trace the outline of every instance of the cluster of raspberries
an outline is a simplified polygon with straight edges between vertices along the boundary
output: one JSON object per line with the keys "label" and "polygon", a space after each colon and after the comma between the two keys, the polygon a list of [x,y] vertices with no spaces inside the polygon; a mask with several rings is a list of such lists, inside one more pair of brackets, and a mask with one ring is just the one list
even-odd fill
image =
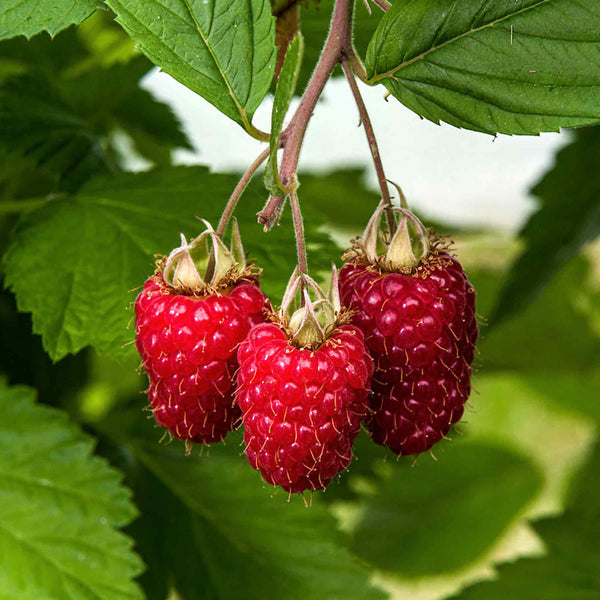
{"label": "cluster of raspberries", "polygon": [[401,455],[422,453],[445,436],[461,416],[470,392],[471,367],[478,330],[475,314],[475,293],[458,261],[444,250],[433,250],[421,265],[407,273],[389,272],[360,258],[349,259],[340,271],[340,298],[350,320],[331,327],[320,344],[302,348],[284,322],[278,320],[255,279],[242,277],[226,288],[202,293],[181,293],[165,283],[159,271],[148,280],[136,301],[136,344],[150,382],[148,394],[156,422],[182,440],[202,444],[218,443],[233,429],[243,423],[246,458],[270,485],[278,485],[289,492],[323,489],[351,462],[353,443],[364,421],[373,441]]}

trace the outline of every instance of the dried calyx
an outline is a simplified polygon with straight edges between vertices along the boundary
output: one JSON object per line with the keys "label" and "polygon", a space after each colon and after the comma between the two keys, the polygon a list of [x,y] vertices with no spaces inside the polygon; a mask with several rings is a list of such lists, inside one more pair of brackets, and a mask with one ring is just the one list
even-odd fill
{"label": "dried calyx", "polygon": [[188,243],[181,233],[181,246],[173,250],[166,259],[162,277],[166,283],[180,293],[201,293],[209,289],[219,287],[243,276],[247,271],[246,261],[237,221],[233,221],[231,244],[228,250],[221,238],[207,221],[203,220],[206,230]]}
{"label": "dried calyx", "polygon": [[340,322],[341,303],[340,302],[338,276],[335,266],[333,268],[329,294],[325,294],[319,285],[309,276],[299,272],[297,268],[290,279],[283,298],[279,316],[287,326],[293,339],[301,348],[317,348]]}
{"label": "dried calyx", "polygon": [[[388,207],[382,203],[374,213],[366,227],[360,242],[360,248],[370,263],[381,265],[385,270],[398,271],[414,269],[429,256],[430,250],[429,236],[427,230],[418,218],[407,207]],[[392,213],[395,221],[395,230],[393,234],[383,228],[382,218],[385,212]]]}

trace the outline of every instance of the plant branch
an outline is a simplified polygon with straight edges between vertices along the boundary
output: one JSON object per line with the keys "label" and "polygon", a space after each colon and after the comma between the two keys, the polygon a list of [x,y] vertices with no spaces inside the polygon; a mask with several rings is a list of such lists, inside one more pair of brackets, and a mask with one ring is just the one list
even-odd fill
{"label": "plant branch", "polygon": [[278,224],[283,208],[284,203],[288,195],[280,195],[278,196],[270,196],[267,202],[261,211],[257,215],[257,221],[264,226],[264,231],[268,232],[274,225]]}
{"label": "plant branch", "polygon": [[341,57],[344,44],[348,37],[351,27],[353,0],[336,0],[332,16],[329,34],[327,38],[318,64],[290,124],[289,131],[282,158],[280,172],[280,179],[287,192],[291,192],[297,187],[296,172],[300,151],[308,124],[321,93],[333,70]]}
{"label": "plant branch", "polygon": [[258,214],[258,222],[264,224],[267,231],[280,215],[286,196],[297,189],[297,168],[300,152],[308,124],[323,90],[333,70],[340,60],[345,48],[352,48],[352,26],[353,0],[336,0],[331,19],[330,28],[321,56],[292,120],[280,136],[280,143],[283,148],[283,154],[279,172],[280,181],[286,194],[271,197],[265,207]]}
{"label": "plant branch", "polygon": [[296,241],[298,260],[298,268],[300,273],[306,274],[308,273],[306,248],[304,234],[303,220],[297,194],[294,190],[289,195]]}
{"label": "plant branch", "polygon": [[363,99],[360,93],[354,74],[345,55],[342,59],[342,67],[349,84],[357,106],[360,117],[367,139],[372,157],[380,188],[383,201],[386,208],[386,217],[391,236],[395,230],[395,222],[390,195],[379,149],[370,117]]}
{"label": "plant branch", "polygon": [[254,174],[270,154],[270,148],[267,146],[249,167],[240,180],[233,191],[226,205],[219,222],[216,232],[219,236],[222,236],[241,196],[247,187]]}

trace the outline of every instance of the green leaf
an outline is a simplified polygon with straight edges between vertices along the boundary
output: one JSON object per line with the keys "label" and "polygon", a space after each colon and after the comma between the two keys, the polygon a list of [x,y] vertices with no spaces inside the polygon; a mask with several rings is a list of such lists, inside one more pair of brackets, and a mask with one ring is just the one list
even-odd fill
{"label": "green leaf", "polygon": [[600,425],[600,405],[598,401],[600,394],[600,373],[595,369],[572,373],[567,371],[563,373],[529,374],[526,380],[528,386],[540,393],[557,408],[576,412],[591,418]]}
{"label": "green leaf", "polygon": [[0,61],[13,61],[21,66],[22,72],[37,70],[55,74],[60,74],[88,56],[86,49],[79,38],[76,28],[72,27],[63,31],[54,38],[44,32],[28,40],[21,36],[7,40],[0,41]]}
{"label": "green leaf", "polygon": [[580,477],[567,511],[561,517],[536,521],[533,526],[544,542],[547,555],[541,558],[527,558],[499,566],[497,580],[479,583],[464,590],[457,598],[461,600],[504,600],[508,598],[534,598],[538,600],[586,600],[600,597],[600,572],[597,567],[600,562],[600,548],[597,542],[600,529],[600,490],[598,475],[600,468],[600,453],[597,446],[589,463]]}
{"label": "green leaf", "polygon": [[11,384],[23,384],[35,388],[39,401],[45,404],[62,407],[72,407],[81,390],[85,386],[90,375],[90,355],[86,352],[67,357],[57,365],[53,363],[43,349],[41,339],[31,333],[31,320],[30,315],[18,313],[14,295],[0,288],[0,342],[0,380],[4,375]]}
{"label": "green leaf", "polygon": [[[39,166],[55,174],[58,179],[58,190],[75,191],[83,182],[99,172],[116,170],[123,159],[111,145],[111,136],[116,131],[128,133],[140,153],[156,162],[169,162],[172,148],[190,148],[191,144],[169,106],[156,100],[150,93],[139,86],[141,78],[153,67],[146,58],[139,54],[127,62],[90,68],[59,78],[51,77],[50,60],[45,73],[33,70],[20,77],[8,80],[0,88],[0,144],[31,159]],[[34,50],[46,47],[44,35],[29,43],[31,55],[36,56]],[[50,44],[48,51],[51,55],[54,47]],[[21,49],[21,55],[29,55]],[[63,52],[59,45],[57,53]]]}
{"label": "green leaf", "polygon": [[126,63],[116,63],[106,67],[95,68],[63,82],[64,95],[69,98],[73,110],[85,116],[86,120],[94,124],[95,133],[108,134],[115,129],[126,132],[130,137],[139,153],[158,164],[169,164],[172,148],[194,149],[169,105],[155,99],[150,92],[140,87],[141,78],[153,67],[145,57],[139,54]]}
{"label": "green leaf", "polygon": [[555,165],[531,191],[541,202],[540,208],[530,218],[520,233],[527,247],[513,265],[499,299],[492,320],[493,325],[517,313],[533,301],[545,288],[560,268],[600,234],[600,126],[578,130],[574,141],[558,153]]}
{"label": "green leaf", "polygon": [[[57,179],[55,174],[39,168],[34,160],[27,158],[16,152],[11,152],[0,145],[0,214],[6,214],[8,205],[17,203],[9,201],[18,198],[28,198],[30,207],[35,205],[35,198],[41,198],[40,205],[44,203],[44,198],[50,189],[55,188]],[[21,204],[19,201],[18,207],[14,212],[20,212]],[[7,240],[6,238],[0,246],[3,250]]]}
{"label": "green leaf", "polygon": [[304,42],[302,34],[298,33],[288,48],[276,87],[272,112],[270,146],[270,154],[266,166],[264,179],[267,190],[274,195],[279,195],[283,193],[278,171],[277,156],[280,135],[288,108],[294,93],[301,65],[304,48]]}
{"label": "green leaf", "polygon": [[[344,546],[341,534],[336,529],[335,520],[321,504],[316,493],[311,508],[306,508],[301,496],[274,495],[274,489],[263,484],[258,473],[251,469],[240,450],[240,434],[231,434],[226,445],[216,446],[205,456],[185,456],[183,445],[178,443],[167,446],[157,444],[160,433],[152,428],[138,409],[132,412],[111,415],[101,426],[119,444],[121,456],[126,454],[136,497],[144,495],[139,503],[144,513],[140,519],[149,526],[137,528],[138,533],[146,532],[146,549],[155,553],[148,560],[150,567],[149,577],[153,575],[152,564],[170,578],[182,599],[215,598],[222,600],[262,600],[273,598],[292,600],[300,598],[343,598],[347,600],[379,600],[386,596],[369,585],[369,573]],[[148,528],[151,523],[154,540],[148,540]]]}
{"label": "green leaf", "polygon": [[[352,550],[379,569],[393,572],[407,578],[418,578],[426,575],[458,571],[478,558],[495,543],[506,529],[531,501],[541,489],[542,477],[530,461],[505,449],[481,443],[458,443],[442,445],[435,452],[439,458],[437,462],[423,456],[413,469],[406,462],[387,465],[386,476],[377,482],[353,536]],[[393,551],[389,550],[393,539]]]}
{"label": "green leaf", "polygon": [[[563,268],[536,300],[526,307],[516,318],[502,322],[489,331],[483,319],[481,323],[481,337],[478,343],[482,364],[487,371],[512,369],[524,372],[563,372],[569,370],[579,373],[597,368],[600,360],[600,337],[591,327],[590,316],[583,310],[582,304],[595,301],[595,289],[591,283],[592,269],[588,261],[582,258],[576,258]],[[503,283],[503,273],[497,270],[477,271],[469,269],[469,279],[477,291],[478,305],[477,312],[485,318],[491,314],[495,298]]]}
{"label": "green leaf", "polygon": [[419,115],[437,123],[444,121],[455,126],[493,134],[536,134],[542,131],[557,131],[561,128],[600,122],[600,56],[597,33],[600,27],[600,14],[596,0],[520,0],[513,2],[502,0],[440,0],[433,5],[429,0],[396,0],[383,18],[369,46],[365,63],[370,83],[383,83],[397,99]]}
{"label": "green leaf", "polygon": [[[125,100],[133,91],[137,90],[140,80],[152,69],[152,65],[142,54],[137,54],[129,61],[116,63],[108,66],[102,66],[63,77],[60,86],[65,96],[71,105],[79,114],[91,116],[92,111],[97,110],[101,115],[109,114]],[[73,67],[74,71],[78,67]]]}
{"label": "green leaf", "polygon": [[10,38],[19,35],[23,35],[29,38],[45,30],[52,36],[72,24],[78,24],[91,15],[102,3],[98,0],[37,0],[3,0],[0,10],[0,39]]}
{"label": "green leaf", "polygon": [[0,65],[6,61],[16,61],[24,70],[35,71],[44,71],[53,79],[63,79],[78,75],[85,71],[96,69],[101,66],[109,66],[117,62],[127,62],[140,53],[135,50],[133,41],[114,20],[114,14],[108,10],[101,10],[96,12],[77,27],[71,26],[53,37],[43,32],[28,40],[22,36],[6,40],[0,41]]}
{"label": "green leaf", "polygon": [[271,15],[269,0],[248,0],[244,2],[233,2],[227,0],[124,0],[107,0],[107,4],[117,13],[117,19],[138,46],[153,62],[180,82],[203,97],[225,114],[248,130],[253,131],[251,123],[252,117],[268,90],[272,80],[276,58],[275,37],[275,23]]}
{"label": "green leaf", "polygon": [[34,160],[39,166],[58,174],[64,188],[74,189],[92,174],[109,170],[110,166],[102,150],[99,139],[95,136],[88,122],[74,111],[60,88],[53,82],[42,76],[27,74],[18,78],[14,78],[4,83],[0,88],[0,144],[14,152],[18,152]]}
{"label": "green leaf", "polygon": [[176,116],[169,105],[157,100],[148,91],[138,87],[115,109],[114,116],[118,127],[124,130],[132,140],[137,151],[142,155],[158,165],[170,165],[172,149],[177,148],[193,150],[193,147]]}
{"label": "green leaf", "polygon": [[77,66],[81,68],[88,68],[92,66],[103,65],[107,66],[117,62],[128,61],[137,54],[135,43],[118,24],[114,19],[114,13],[109,10],[103,10],[95,13],[77,28],[77,36],[90,53],[90,58]]}
{"label": "green leaf", "polygon": [[[201,227],[195,216],[202,216],[215,224],[226,201],[237,182],[236,176],[212,174],[203,167],[173,167],[138,174],[127,174],[91,181],[82,188],[77,196],[57,199],[23,217],[6,257],[6,283],[16,294],[20,310],[33,313],[33,331],[42,335],[45,348],[55,361],[92,343],[101,353],[118,355],[126,351],[120,347],[133,339],[133,330],[126,327],[133,314],[125,309],[135,298],[135,291],[152,272],[155,254],[167,254],[178,242],[179,231],[189,237],[197,235]],[[256,221],[256,213],[264,202],[264,188],[256,181],[247,191],[236,213],[246,248],[264,269],[263,288],[269,294],[281,294],[296,262],[295,249],[289,215],[282,221],[282,226],[265,235]],[[312,217],[307,225],[312,269],[329,269],[331,258],[338,250],[327,235],[317,231],[319,220]]]}
{"label": "green leaf", "polygon": [[141,599],[143,594],[131,579],[141,572],[141,562],[131,549],[131,541],[115,529],[130,522],[136,514],[127,491],[120,483],[120,475],[103,461],[91,455],[93,448],[93,441],[68,422],[64,414],[34,403],[34,391],[24,387],[9,387],[0,382],[0,527],[0,597],[28,600]]}

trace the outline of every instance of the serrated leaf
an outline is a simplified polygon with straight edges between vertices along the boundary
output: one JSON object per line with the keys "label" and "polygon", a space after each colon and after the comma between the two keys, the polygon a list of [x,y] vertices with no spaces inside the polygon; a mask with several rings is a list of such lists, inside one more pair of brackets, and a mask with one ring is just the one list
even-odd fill
{"label": "serrated leaf", "polygon": [[192,145],[176,116],[169,105],[157,100],[146,90],[139,88],[128,95],[126,99],[118,105],[114,113],[118,127],[123,129],[131,138],[137,151],[142,155],[158,165],[166,165],[171,163],[171,153],[174,148],[194,150]]}
{"label": "serrated leaf", "polygon": [[590,600],[600,597],[600,572],[597,567],[600,562],[600,548],[598,544],[598,536],[600,532],[600,489],[598,485],[598,472],[600,468],[600,453],[597,447],[581,476],[565,514],[557,518],[545,519],[534,522],[533,527],[543,540],[546,550],[546,556],[539,558],[527,558],[498,566],[497,580],[475,584],[456,596],[457,600],[504,600],[508,598],[534,598],[538,600]]}
{"label": "serrated leaf", "polygon": [[[176,147],[191,148],[190,142],[169,106],[156,100],[150,93],[139,86],[141,78],[153,67],[146,58],[139,54],[127,62],[88,68],[74,75],[75,66],[70,66],[71,75],[58,78],[49,75],[56,71],[50,66],[55,62],[49,60],[45,73],[32,69],[23,76],[6,81],[0,88],[0,144],[33,160],[36,164],[57,176],[59,190],[75,191],[85,180],[96,174],[117,169],[121,161],[110,144],[111,135],[117,130],[128,134],[141,154],[157,162],[169,162],[171,150]],[[9,42],[9,46],[17,46],[20,55],[34,58],[44,47],[51,56],[55,46],[46,43],[44,35],[27,44],[29,53],[21,46]],[[59,44],[57,52],[59,59],[63,49]],[[71,38],[65,33],[57,39]]]}
{"label": "serrated leaf", "polygon": [[[92,343],[101,353],[118,355],[126,351],[120,347],[133,339],[133,331],[126,328],[132,314],[125,309],[135,298],[135,291],[152,272],[155,254],[167,254],[178,242],[180,231],[190,238],[198,234],[200,225],[195,217],[199,215],[215,224],[237,180],[236,176],[212,174],[204,167],[173,167],[137,174],[124,174],[111,178],[100,178],[85,185],[76,196],[57,199],[23,217],[6,257],[6,283],[16,294],[20,310],[33,313],[33,330],[42,335],[45,348],[55,361]],[[256,221],[256,213],[264,202],[264,189],[256,181],[247,191],[236,212],[246,250],[255,258],[269,276],[263,278],[263,288],[268,293],[280,295],[296,262],[290,219],[287,215],[281,226],[266,235]],[[339,251],[327,235],[317,231],[319,219],[313,219],[307,230],[310,241],[310,256],[314,270],[329,268],[331,257]]]}
{"label": "serrated leaf", "polygon": [[92,456],[93,441],[66,420],[65,415],[56,410],[34,404],[34,391],[24,387],[9,387],[0,382],[0,545],[0,597],[28,600],[120,600],[142,598],[140,590],[132,580],[141,570],[141,562],[131,549],[131,541],[115,529],[129,523],[136,513],[126,490],[120,483],[120,475],[103,461]]}
{"label": "serrated leaf", "polygon": [[31,0],[3,0],[0,10],[0,39],[10,38],[19,35],[23,35],[29,38],[45,30],[52,36],[72,24],[79,24],[103,4],[98,0]]}
{"label": "serrated leaf", "polygon": [[208,456],[185,456],[183,445],[178,443],[167,446],[156,443],[160,436],[137,411],[112,415],[101,426],[133,460],[129,461],[135,493],[151,492],[140,505],[147,511],[140,519],[152,524],[155,540],[148,548],[162,548],[162,556],[157,555],[148,562],[167,574],[182,599],[215,598],[222,600],[262,600],[273,598],[292,600],[299,598],[342,598],[346,600],[380,600],[386,596],[371,586],[369,572],[345,549],[340,532],[336,530],[335,519],[321,504],[316,493],[311,508],[306,508],[301,497],[293,496],[288,504],[286,494],[273,495],[274,489],[263,484],[258,473],[251,469],[240,450],[240,435],[231,433],[226,446],[213,447]]}
{"label": "serrated leaf", "polygon": [[56,74],[61,73],[89,56],[77,33],[78,29],[68,28],[53,38],[44,32],[28,40],[23,37],[19,37],[0,41],[0,57],[2,61],[11,60],[21,65],[23,71],[39,70]]}
{"label": "serrated leaf", "polygon": [[[458,442],[437,448],[438,462],[424,456],[415,467],[396,463],[389,466],[385,476],[375,483],[373,496],[366,504],[364,512],[354,533],[351,547],[357,554],[379,569],[392,572],[406,578],[416,578],[428,575],[458,571],[478,558],[495,543],[506,529],[541,489],[542,478],[535,466],[525,458],[503,448],[481,443]],[[468,543],[456,543],[463,537],[468,530]]]}
{"label": "serrated leaf", "polygon": [[206,99],[226,115],[250,131],[252,117],[271,85],[276,57],[275,38],[275,22],[271,15],[269,0],[249,0],[245,2],[233,2],[226,0],[107,0],[107,4],[117,13],[117,20],[137,43],[139,48],[158,66],[180,82]]}
{"label": "serrated leaf", "polygon": [[93,173],[110,170],[110,166],[98,140],[87,121],[74,111],[58,86],[53,82],[42,76],[27,74],[18,78],[14,78],[4,83],[0,88],[0,144],[14,152],[18,152],[32,159],[41,167],[58,174],[63,186],[69,189],[74,189]]}
{"label": "serrated leaf", "polygon": [[274,195],[279,195],[283,193],[278,171],[277,154],[279,146],[279,140],[285,117],[295,90],[304,51],[304,41],[301,33],[297,33],[288,48],[276,87],[272,112],[270,146],[270,153],[265,170],[264,180],[267,190]]}
{"label": "serrated leaf", "polygon": [[443,121],[455,126],[488,133],[531,134],[567,127],[600,122],[600,51],[598,44],[600,13],[596,0],[520,0],[513,2],[502,0],[441,0],[433,4],[427,0],[397,0],[384,16],[369,46],[365,63],[370,83],[383,83],[397,99],[419,115],[436,123]]}
{"label": "serrated leaf", "polygon": [[107,135],[114,129],[122,130],[129,135],[139,153],[157,164],[169,164],[171,151],[175,148],[193,149],[191,144],[180,123],[169,105],[154,98],[151,93],[140,86],[141,79],[153,66],[144,56],[138,54],[127,62],[120,62],[104,67],[97,67],[65,81],[62,86],[65,96],[69,98],[72,108],[95,125],[95,133]]}
{"label": "serrated leaf", "polygon": [[512,267],[498,301],[492,320],[492,326],[517,313],[533,301],[545,288],[560,268],[600,234],[600,126],[578,130],[574,141],[558,153],[554,166],[532,190],[532,194],[541,200],[540,208],[528,219],[520,234],[526,245],[525,251],[520,255]]}
{"label": "serrated leaf", "polygon": [[7,40],[0,41],[0,61],[14,60],[26,70],[44,71],[56,79],[69,78],[90,70],[120,62],[126,62],[140,54],[135,50],[133,41],[114,20],[114,14],[108,10],[101,10],[96,12],[77,27],[72,26],[51,37],[45,31],[27,40],[21,36]]}

